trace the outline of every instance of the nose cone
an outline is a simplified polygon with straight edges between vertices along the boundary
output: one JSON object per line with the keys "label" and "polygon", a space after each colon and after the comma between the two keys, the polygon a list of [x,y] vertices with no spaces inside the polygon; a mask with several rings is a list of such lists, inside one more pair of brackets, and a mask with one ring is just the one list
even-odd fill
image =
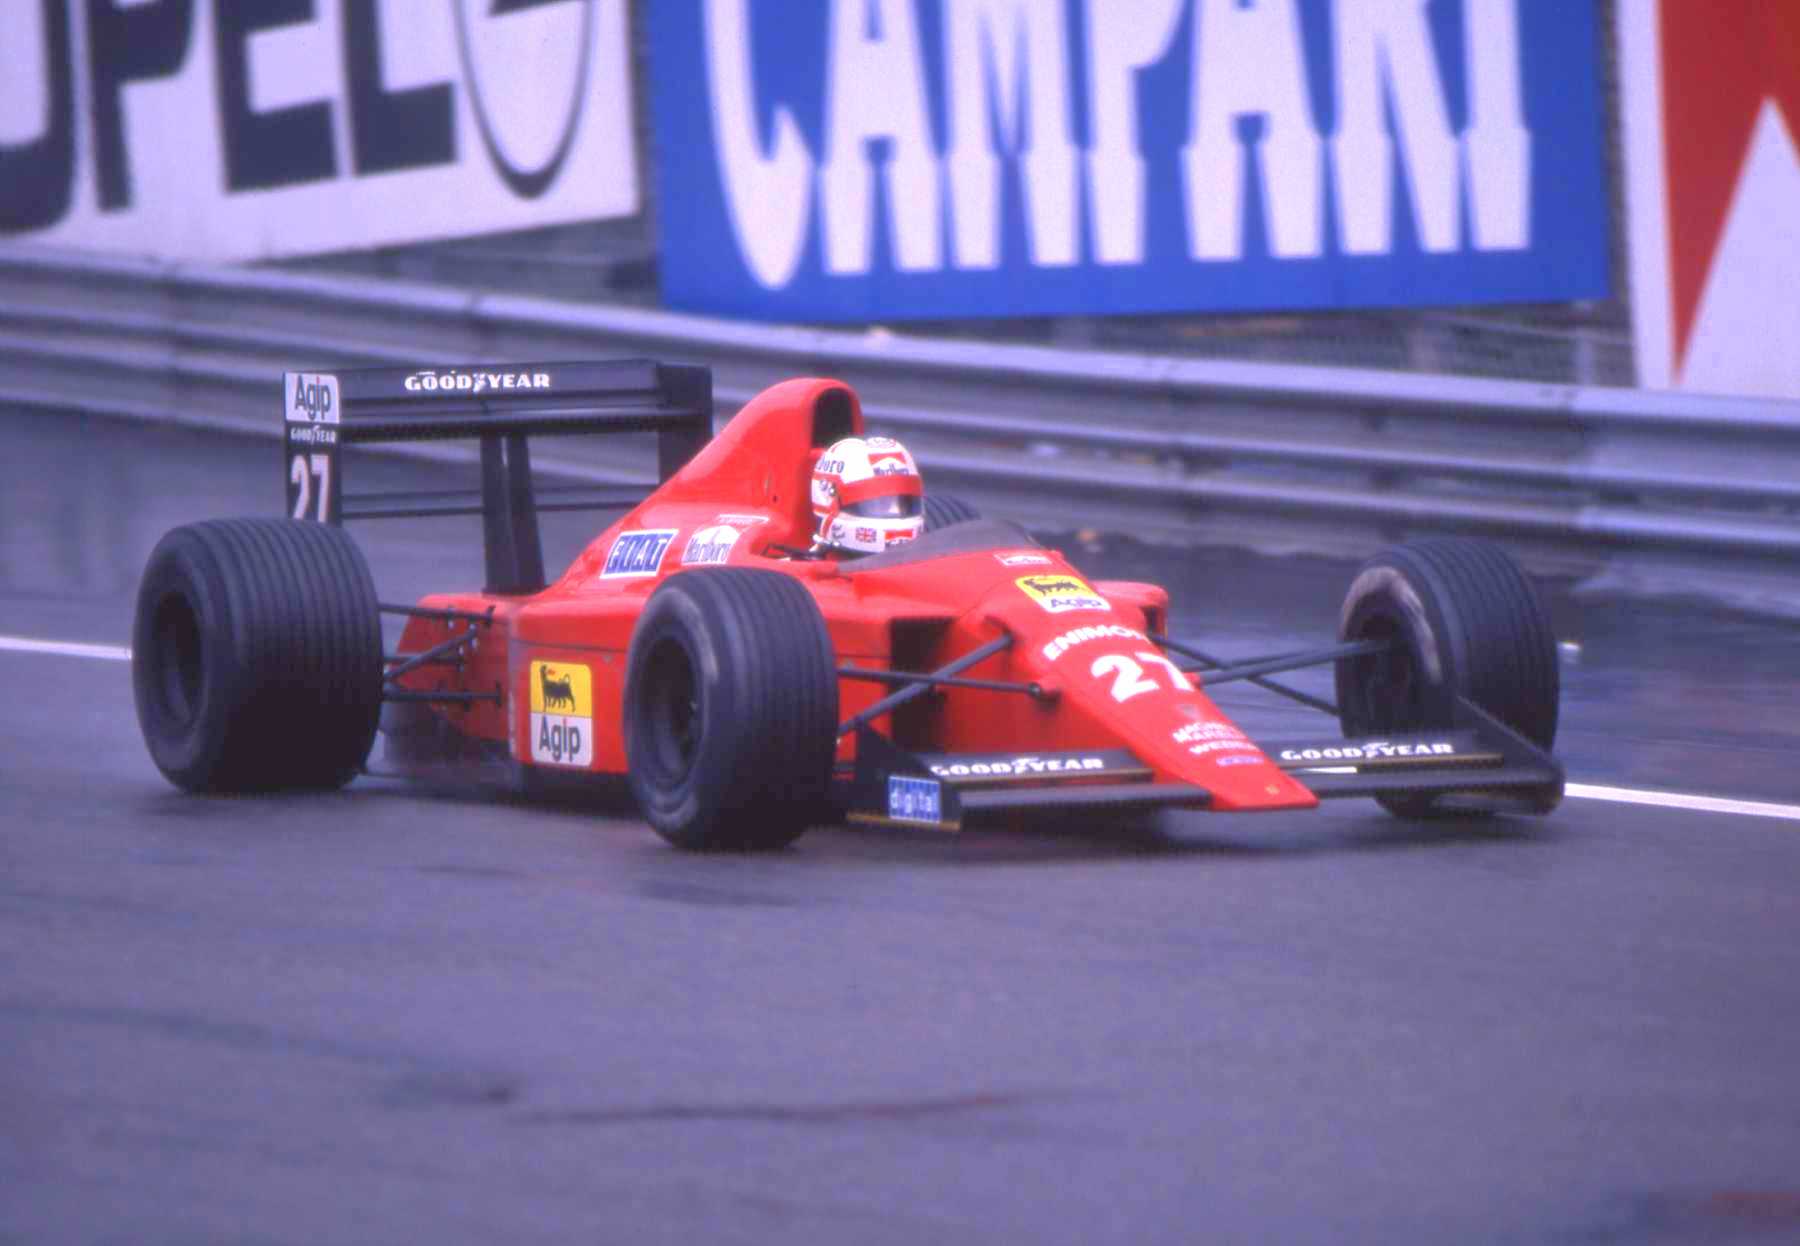
{"label": "nose cone", "polygon": [[1197,677],[1185,672],[1137,626],[1114,613],[1084,611],[1022,646],[1021,659],[1029,677],[1053,681],[1065,698],[1064,712],[1086,719],[1152,767],[1158,781],[1202,786],[1213,794],[1212,807],[1222,810],[1264,810],[1315,807],[1318,797],[1279,768],[1194,682]]}

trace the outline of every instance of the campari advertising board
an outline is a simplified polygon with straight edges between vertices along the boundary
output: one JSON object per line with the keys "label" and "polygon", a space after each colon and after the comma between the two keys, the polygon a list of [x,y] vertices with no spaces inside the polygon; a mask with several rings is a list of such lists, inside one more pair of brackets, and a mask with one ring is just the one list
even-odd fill
{"label": "campari advertising board", "polygon": [[660,0],[647,6],[664,291],[673,306],[771,319],[844,320],[1563,301],[1610,295],[1597,7],[1589,0]]}

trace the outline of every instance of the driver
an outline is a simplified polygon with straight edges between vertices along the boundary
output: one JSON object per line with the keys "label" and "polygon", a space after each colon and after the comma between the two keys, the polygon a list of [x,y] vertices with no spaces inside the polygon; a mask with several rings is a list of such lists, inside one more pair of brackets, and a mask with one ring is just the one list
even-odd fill
{"label": "driver", "polygon": [[811,486],[811,502],[816,523],[813,549],[855,556],[880,552],[918,537],[924,528],[922,480],[912,455],[897,441],[883,436],[843,438],[824,450],[814,467]]}

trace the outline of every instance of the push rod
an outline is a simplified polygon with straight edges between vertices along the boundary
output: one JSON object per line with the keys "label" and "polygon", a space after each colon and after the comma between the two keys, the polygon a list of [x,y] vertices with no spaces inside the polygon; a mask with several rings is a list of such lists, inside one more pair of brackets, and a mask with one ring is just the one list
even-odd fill
{"label": "push rod", "polygon": [[1232,681],[1257,678],[1264,675],[1334,662],[1343,659],[1386,652],[1392,648],[1392,642],[1385,640],[1352,642],[1306,653],[1276,657],[1260,661],[1216,668],[1205,672],[1205,683],[1209,686]]}
{"label": "push rod", "polygon": [[477,625],[490,625],[493,621],[493,607],[480,614],[463,610],[409,606],[378,602],[378,609],[380,613],[449,621],[462,621]]}
{"label": "push rod", "polygon": [[[849,733],[900,706],[921,696],[934,685],[930,682],[914,683],[880,699],[839,726],[837,733],[839,737]],[[1012,634],[1005,633],[954,660],[930,674],[935,681],[951,676],[1009,648],[1013,642]]]}
{"label": "push rod", "polygon": [[408,655],[395,667],[385,673],[384,679],[391,682],[420,667],[444,657],[469,644],[474,640],[476,633],[472,630],[454,634],[428,649],[413,655]]}
{"label": "push rod", "polygon": [[[1199,663],[1196,667],[1183,668],[1191,672],[1198,671],[1207,675],[1206,684],[1220,682],[1215,673],[1234,669],[1222,660],[1201,650],[1161,635],[1153,635],[1149,638],[1159,646]],[[1334,716],[1338,713],[1338,707],[1332,702],[1315,696],[1286,684],[1258,675],[1240,675],[1236,678],[1247,678],[1257,686],[1303,705]],[[1308,655],[1308,661],[1321,660],[1317,654]],[[1288,655],[1297,658],[1302,655]]]}
{"label": "push rod", "polygon": [[854,666],[842,666],[836,672],[842,677],[891,684],[927,683],[935,686],[1022,693],[1040,700],[1048,699],[1049,695],[1041,685],[1035,682],[1026,683],[1007,681],[973,679],[924,673],[859,668]]}

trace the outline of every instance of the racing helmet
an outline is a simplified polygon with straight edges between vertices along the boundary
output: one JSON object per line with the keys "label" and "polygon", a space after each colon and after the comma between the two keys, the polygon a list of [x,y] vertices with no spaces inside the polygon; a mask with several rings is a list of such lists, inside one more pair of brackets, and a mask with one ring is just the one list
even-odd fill
{"label": "racing helmet", "polygon": [[816,522],[815,545],[860,554],[879,553],[893,545],[915,539],[923,530],[923,484],[913,457],[896,439],[873,436],[843,438],[824,450],[814,466],[811,485],[811,501]]}

